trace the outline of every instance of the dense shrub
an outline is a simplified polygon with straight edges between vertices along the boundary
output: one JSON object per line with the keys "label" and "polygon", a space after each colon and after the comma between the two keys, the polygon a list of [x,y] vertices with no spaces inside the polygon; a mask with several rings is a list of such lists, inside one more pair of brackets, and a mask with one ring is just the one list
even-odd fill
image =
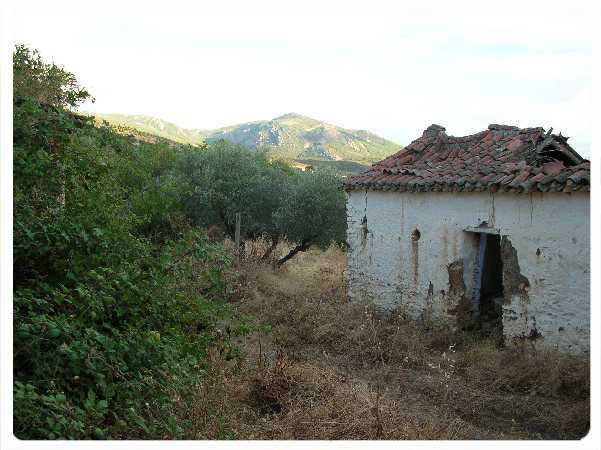
{"label": "dense shrub", "polygon": [[43,103],[63,107],[75,107],[86,100],[91,99],[89,92],[78,84],[76,77],[71,73],[56,65],[46,63],[37,50],[31,50],[21,44],[17,44],[13,56],[13,84],[15,97],[31,98]]}
{"label": "dense shrub", "polygon": [[25,439],[136,437],[146,438],[181,437],[186,425],[169,419],[174,402],[182,400],[207,369],[206,351],[217,342],[227,352],[236,353],[216,330],[216,323],[229,320],[233,331],[242,330],[228,306],[223,271],[230,259],[219,246],[211,245],[188,221],[179,200],[181,193],[174,172],[179,153],[197,151],[188,147],[175,148],[164,144],[149,144],[116,133],[108,127],[94,127],[91,120],[77,115],[65,107],[74,107],[89,96],[70,73],[42,61],[37,54],[19,46],[15,52],[14,139],[14,434]]}

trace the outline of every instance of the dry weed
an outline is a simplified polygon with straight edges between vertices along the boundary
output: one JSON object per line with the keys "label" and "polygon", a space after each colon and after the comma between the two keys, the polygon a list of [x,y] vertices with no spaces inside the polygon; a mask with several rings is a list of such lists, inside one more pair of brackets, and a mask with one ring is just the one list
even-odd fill
{"label": "dry weed", "polygon": [[[249,290],[238,304],[240,311],[273,328],[271,333],[252,336],[241,343],[249,355],[241,372],[228,380],[226,391],[214,395],[228,398],[222,412],[235,438],[258,439],[576,439],[587,434],[589,419],[589,361],[549,352],[534,354],[518,347],[499,348],[494,338],[483,339],[470,334],[457,334],[443,327],[407,321],[402,310],[383,317],[370,306],[347,302],[344,279],[345,255],[339,248],[332,247],[325,252],[314,250],[300,254],[280,269],[247,257],[241,265]],[[259,250],[246,252],[250,255],[260,254]],[[199,424],[207,421],[200,416]]]}
{"label": "dry weed", "polygon": [[405,410],[400,402],[386,398],[374,391],[365,381],[349,379],[330,368],[320,367],[309,363],[291,362],[281,351],[272,365],[262,365],[251,394],[253,404],[265,411],[272,413],[267,419],[258,423],[262,437],[268,439],[437,439],[470,438],[474,436],[475,428],[462,420],[442,416],[414,417]]}

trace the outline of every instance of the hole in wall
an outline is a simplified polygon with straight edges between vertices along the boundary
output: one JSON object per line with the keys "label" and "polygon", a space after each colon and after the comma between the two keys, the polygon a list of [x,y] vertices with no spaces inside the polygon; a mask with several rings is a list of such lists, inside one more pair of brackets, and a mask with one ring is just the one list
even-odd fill
{"label": "hole in wall", "polygon": [[365,214],[361,222],[362,239],[362,243],[365,244],[368,234],[369,231],[367,227],[367,218]]}
{"label": "hole in wall", "polygon": [[503,273],[503,262],[501,252],[501,240],[499,235],[487,233],[469,233],[469,241],[474,251],[474,258],[472,263],[473,271],[471,302],[472,321],[471,325],[485,335],[498,336],[502,335],[502,319],[503,313],[502,306],[504,298]]}

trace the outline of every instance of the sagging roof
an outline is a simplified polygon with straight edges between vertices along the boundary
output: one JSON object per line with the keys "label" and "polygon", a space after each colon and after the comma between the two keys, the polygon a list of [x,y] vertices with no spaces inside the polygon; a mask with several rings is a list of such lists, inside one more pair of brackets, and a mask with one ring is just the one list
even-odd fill
{"label": "sagging roof", "polygon": [[492,124],[486,130],[473,135],[461,137],[448,136],[442,126],[432,125],[425,130],[422,136],[397,153],[375,164],[366,171],[351,177],[344,184],[344,190],[390,190],[420,192],[437,191],[566,192],[590,190],[590,162],[584,159],[567,144],[567,136],[551,134],[552,128],[547,133],[542,127],[521,129],[513,126]]}

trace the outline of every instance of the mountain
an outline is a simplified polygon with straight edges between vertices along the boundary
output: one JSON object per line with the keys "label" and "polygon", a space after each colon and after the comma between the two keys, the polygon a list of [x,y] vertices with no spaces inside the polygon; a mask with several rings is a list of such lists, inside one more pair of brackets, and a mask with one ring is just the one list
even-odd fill
{"label": "mountain", "polygon": [[220,128],[212,130],[186,129],[160,119],[138,115],[108,114],[96,114],[97,118],[105,120],[114,125],[124,125],[182,143],[197,144],[204,141],[209,143],[221,139],[245,145],[253,149],[262,149],[274,157],[296,162],[301,165],[327,165],[338,169],[343,172],[352,173],[363,170],[369,164],[382,159],[400,150],[402,146],[364,130],[346,129],[298,114],[289,113],[267,121],[255,121]]}
{"label": "mountain", "polygon": [[143,115],[109,114],[86,113],[96,117],[97,119],[106,121],[112,125],[130,127],[142,132],[154,135],[177,142],[187,144],[199,144],[204,142],[205,136],[196,130],[185,129],[167,121],[161,119]]}
{"label": "mountain", "polygon": [[354,130],[346,129],[297,114],[289,113],[268,121],[256,121],[222,128],[208,132],[205,138],[207,142],[222,138],[237,143],[243,144],[253,148],[266,148],[270,154],[277,155],[286,159],[333,161],[375,162],[399,150],[399,145],[364,130]]}

